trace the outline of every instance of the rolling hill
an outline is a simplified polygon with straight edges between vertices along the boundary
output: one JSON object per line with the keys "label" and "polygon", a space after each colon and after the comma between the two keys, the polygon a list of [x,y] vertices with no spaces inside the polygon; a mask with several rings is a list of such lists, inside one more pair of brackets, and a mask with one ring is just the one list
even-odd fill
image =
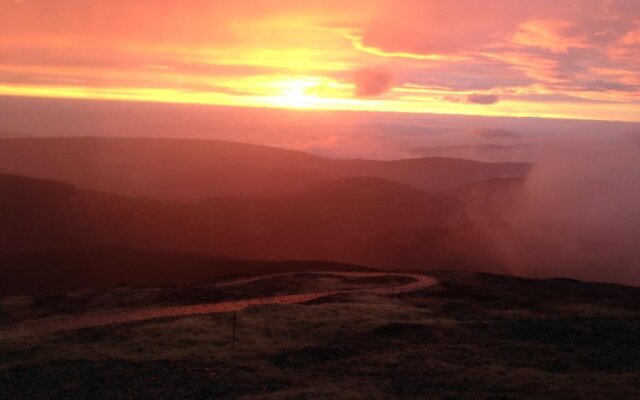
{"label": "rolling hill", "polygon": [[518,144],[472,144],[460,145],[438,146],[425,146],[406,149],[405,153],[412,157],[448,157],[461,158],[482,161],[488,161],[497,162],[531,160],[537,149],[534,145],[526,143],[520,143]]}
{"label": "rolling hill", "polygon": [[448,158],[422,158],[392,161],[352,160],[335,160],[300,152],[262,146],[223,141],[175,139],[107,138],[82,138],[17,138],[0,139],[0,172],[66,182],[81,188],[124,195],[171,199],[194,199],[210,197],[278,196],[303,190],[312,185],[337,179],[364,176],[388,179],[428,192],[448,190],[458,186],[496,177],[525,176],[531,167],[527,163],[490,163]]}
{"label": "rolling hill", "polygon": [[[422,229],[446,229],[464,224],[457,202],[445,196],[426,193],[401,184],[377,178],[350,178],[320,184],[295,194],[272,198],[212,198],[194,202],[165,201],[121,196],[79,189],[70,185],[33,178],[0,175],[0,219],[4,222],[0,227],[0,254],[6,254],[81,247],[119,247],[220,254],[244,258],[274,260],[291,259],[344,261],[375,265],[375,253],[368,247],[372,239],[389,235],[402,237]],[[377,251],[395,245],[393,240],[378,246]],[[428,264],[431,258],[427,257],[420,264]],[[400,262],[392,259],[391,266]]]}
{"label": "rolling hill", "polygon": [[284,261],[277,262],[245,260],[204,254],[145,250],[107,247],[103,248],[73,248],[34,252],[0,257],[0,299],[4,296],[8,296],[89,289],[94,290],[105,290],[125,285],[132,288],[143,288],[182,285],[206,282],[226,276],[263,275],[292,272],[300,270],[333,271],[362,270],[363,268],[341,263]]}

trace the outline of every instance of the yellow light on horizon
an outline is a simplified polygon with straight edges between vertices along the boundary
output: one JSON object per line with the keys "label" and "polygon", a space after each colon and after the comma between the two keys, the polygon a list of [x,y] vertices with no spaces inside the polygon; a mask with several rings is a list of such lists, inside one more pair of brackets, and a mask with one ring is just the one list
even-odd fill
{"label": "yellow light on horizon", "polygon": [[309,78],[294,78],[275,83],[277,86],[281,86],[280,94],[272,98],[275,106],[279,106],[297,108],[313,108],[318,101],[318,96],[314,89],[318,89],[321,84],[322,84],[319,79]]}
{"label": "yellow light on horizon", "polygon": [[[281,108],[307,110],[342,110],[417,113],[432,113],[458,115],[499,116],[552,118],[593,119],[638,122],[635,104],[615,104],[599,103],[589,118],[584,118],[581,112],[585,106],[568,103],[554,103],[554,113],[549,112],[548,105],[526,102],[504,100],[490,108],[458,103],[450,103],[440,100],[441,96],[430,96],[411,95],[410,91],[397,90],[402,96],[389,100],[363,99],[353,98],[350,94],[352,87],[348,84],[329,81],[315,77],[301,77],[298,78],[276,79],[264,85],[263,95],[243,96],[225,93],[184,91],[171,88],[137,88],[123,87],[93,88],[70,86],[61,87],[37,86],[13,86],[0,84],[0,95],[11,96],[133,101],[254,107]],[[272,97],[266,93],[277,93]]]}

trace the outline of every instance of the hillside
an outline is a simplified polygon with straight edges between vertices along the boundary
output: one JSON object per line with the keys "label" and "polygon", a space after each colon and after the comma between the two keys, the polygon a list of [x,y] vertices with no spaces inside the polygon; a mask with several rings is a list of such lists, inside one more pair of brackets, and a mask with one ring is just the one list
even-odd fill
{"label": "hillside", "polygon": [[203,254],[142,250],[122,248],[69,248],[56,250],[42,251],[0,257],[0,299],[5,296],[27,295],[78,290],[109,290],[121,285],[131,288],[149,288],[165,286],[172,287],[182,285],[208,282],[217,278],[229,276],[250,276],[297,271],[302,269],[339,271],[358,270],[363,268],[346,264],[323,262],[282,261],[278,262],[245,260]]}
{"label": "hillside", "polygon": [[[309,259],[353,262],[379,265],[375,254],[396,247],[394,239],[371,248],[370,241],[383,236],[401,237],[422,230],[444,230],[464,224],[464,217],[457,203],[446,196],[430,194],[397,183],[375,178],[352,178],[321,184],[295,194],[274,198],[213,198],[195,202],[164,201],[120,196],[78,189],[66,184],[6,175],[0,177],[0,217],[4,222],[0,227],[0,254],[22,253],[60,248],[120,247],[219,254],[244,258],[273,260],[292,259]],[[383,260],[391,265],[405,265],[402,252]],[[428,265],[439,256],[435,253],[420,261],[419,265]],[[446,240],[446,236],[437,236],[438,241]]]}
{"label": "hillside", "polygon": [[[8,321],[19,318],[15,325],[9,321],[0,327],[0,384],[5,399],[78,397],[97,399],[130,398],[142,399],[209,398],[283,399],[300,398],[361,399],[373,398],[396,399],[416,398],[455,399],[636,399],[640,394],[640,288],[556,279],[534,280],[503,276],[454,272],[432,272],[439,284],[409,293],[389,295],[329,293],[327,289],[346,287],[367,287],[373,282],[300,274],[278,277],[226,288],[198,285],[147,291],[125,288],[104,292],[76,291],[53,296],[23,297],[1,307]],[[96,313],[167,304],[187,304],[195,300],[214,302],[246,296],[270,296],[301,291],[328,292],[326,296],[304,304],[256,305],[237,312],[236,342],[232,341],[232,317],[230,313],[156,319],[60,332],[22,336],[13,333],[24,317],[36,318],[33,323]],[[377,280],[377,286],[396,283]]]}
{"label": "hillside", "polygon": [[528,173],[529,165],[516,163],[484,163],[460,159],[428,158],[393,161],[337,160],[319,157],[306,153],[262,146],[223,141],[174,139],[95,138],[46,138],[0,139],[0,172],[55,180],[70,183],[81,188],[131,196],[178,199],[259,195],[279,196],[301,190],[311,185],[340,178],[367,176],[393,180],[426,191],[440,191],[481,180],[502,176],[523,176]]}
{"label": "hillside", "polygon": [[469,144],[465,145],[425,146],[406,149],[405,153],[412,157],[448,157],[461,158],[482,161],[502,162],[530,160],[539,148],[531,144]]}

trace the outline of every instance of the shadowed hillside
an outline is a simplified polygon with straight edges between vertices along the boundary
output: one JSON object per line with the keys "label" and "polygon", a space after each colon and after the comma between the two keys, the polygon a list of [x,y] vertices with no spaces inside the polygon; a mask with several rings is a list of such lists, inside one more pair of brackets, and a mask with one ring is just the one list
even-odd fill
{"label": "shadowed hillside", "polygon": [[405,150],[406,154],[415,157],[451,157],[468,159],[482,161],[502,162],[507,161],[518,161],[529,160],[535,152],[534,146],[530,144],[510,144],[506,145],[500,144],[469,144],[465,145],[433,146],[425,146],[407,149]]}
{"label": "shadowed hillside", "polygon": [[124,285],[134,288],[143,288],[201,283],[225,276],[265,275],[277,273],[293,272],[304,269],[314,271],[337,271],[360,270],[364,268],[342,263],[303,261],[283,261],[277,262],[244,260],[218,256],[190,253],[152,251],[118,248],[72,248],[57,250],[36,252],[0,257],[0,298],[6,296],[89,289],[96,290],[104,290]]}
{"label": "shadowed hillside", "polygon": [[277,196],[303,189],[309,185],[340,178],[364,176],[378,177],[397,181],[425,191],[440,191],[476,181],[502,176],[525,176],[530,165],[514,163],[482,163],[468,160],[439,158],[392,161],[333,160],[305,153],[262,146],[220,141],[168,139],[98,138],[38,138],[34,139],[0,139],[0,172],[56,180],[70,183],[82,188],[126,195],[181,199],[257,195]]}
{"label": "shadowed hillside", "polygon": [[[243,258],[277,260],[288,259],[309,259],[353,262],[381,266],[428,266],[445,261],[457,244],[450,241],[449,232],[465,229],[465,217],[456,201],[442,195],[429,194],[394,182],[376,178],[351,178],[316,185],[295,194],[274,198],[215,198],[192,202],[165,201],[127,197],[77,189],[70,185],[31,178],[0,175],[0,216],[4,222],[0,227],[0,252],[4,254],[77,247],[122,247],[221,254]],[[407,241],[410,246],[415,239],[427,241],[429,249],[417,258],[401,247]],[[437,234],[419,235],[424,230]]]}
{"label": "shadowed hillside", "polygon": [[302,305],[254,305],[237,313],[236,342],[232,341],[232,315],[228,313],[150,320],[20,337],[14,330],[26,316],[37,316],[38,320],[81,317],[102,310],[106,312],[162,304],[189,304],[191,300],[219,301],[240,296],[270,295],[345,286],[367,287],[364,281],[343,282],[334,278],[301,274],[282,276],[229,288],[200,285],[152,290],[121,289],[104,292],[80,291],[15,300],[4,308],[7,323],[0,332],[0,384],[7,399],[82,397],[100,399],[130,397],[143,399],[208,398],[286,399],[297,398],[366,399],[573,399],[637,399],[640,393],[640,289],[562,279],[535,280],[459,272],[431,272],[439,284],[403,295],[331,294]]}

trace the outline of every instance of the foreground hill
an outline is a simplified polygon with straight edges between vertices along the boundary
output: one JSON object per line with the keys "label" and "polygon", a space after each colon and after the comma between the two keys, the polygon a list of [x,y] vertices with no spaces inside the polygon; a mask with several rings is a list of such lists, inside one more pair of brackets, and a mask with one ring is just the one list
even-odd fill
{"label": "foreground hill", "polygon": [[298,270],[337,271],[361,270],[364,268],[346,264],[316,261],[284,261],[278,262],[245,260],[201,254],[116,248],[69,248],[0,257],[0,298],[5,296],[26,295],[77,290],[106,290],[121,286],[133,288],[147,288],[182,285],[207,282],[217,278],[228,276],[265,275],[276,273],[294,272]]}
{"label": "foreground hill", "polygon": [[119,247],[220,254],[244,258],[273,260],[292,259],[308,259],[350,262],[380,266],[412,266],[439,265],[463,259],[480,259],[467,250],[483,244],[476,237],[460,241],[460,232],[467,232],[465,216],[457,202],[445,196],[426,193],[398,183],[376,178],[350,178],[320,184],[295,194],[273,198],[215,198],[192,202],[167,201],[133,198],[78,189],[69,184],[0,174],[0,254],[23,253],[53,249],[85,247]]}
{"label": "foreground hill", "polygon": [[[456,272],[431,272],[439,281],[438,285],[402,295],[344,294],[333,292],[309,303],[296,305],[257,305],[236,313],[236,342],[232,341],[232,314],[221,314],[159,319],[83,329],[61,333],[37,333],[24,337],[14,335],[12,318],[39,318],[47,320],[103,311],[130,309],[151,298],[159,304],[185,304],[196,298],[204,302],[247,296],[326,291],[331,288],[372,284],[301,273],[254,282],[239,287],[221,288],[199,285],[150,291],[125,288],[107,292],[75,292],[6,301],[0,311],[6,315],[5,324],[0,323],[0,383],[4,399],[44,398],[139,399],[212,398],[281,399],[306,398],[357,399],[571,399],[636,399],[640,397],[640,289],[562,279],[531,280],[505,276]],[[395,284],[379,281],[376,285]]]}
{"label": "foreground hill", "polygon": [[334,160],[300,152],[255,145],[209,140],[118,138],[95,138],[42,138],[0,139],[0,172],[55,180],[70,183],[81,188],[131,196],[180,199],[258,195],[278,196],[303,189],[310,185],[341,178],[366,176],[390,179],[426,191],[442,191],[461,185],[500,176],[526,176],[530,165],[519,163],[484,163],[460,159],[428,158],[394,161]]}

